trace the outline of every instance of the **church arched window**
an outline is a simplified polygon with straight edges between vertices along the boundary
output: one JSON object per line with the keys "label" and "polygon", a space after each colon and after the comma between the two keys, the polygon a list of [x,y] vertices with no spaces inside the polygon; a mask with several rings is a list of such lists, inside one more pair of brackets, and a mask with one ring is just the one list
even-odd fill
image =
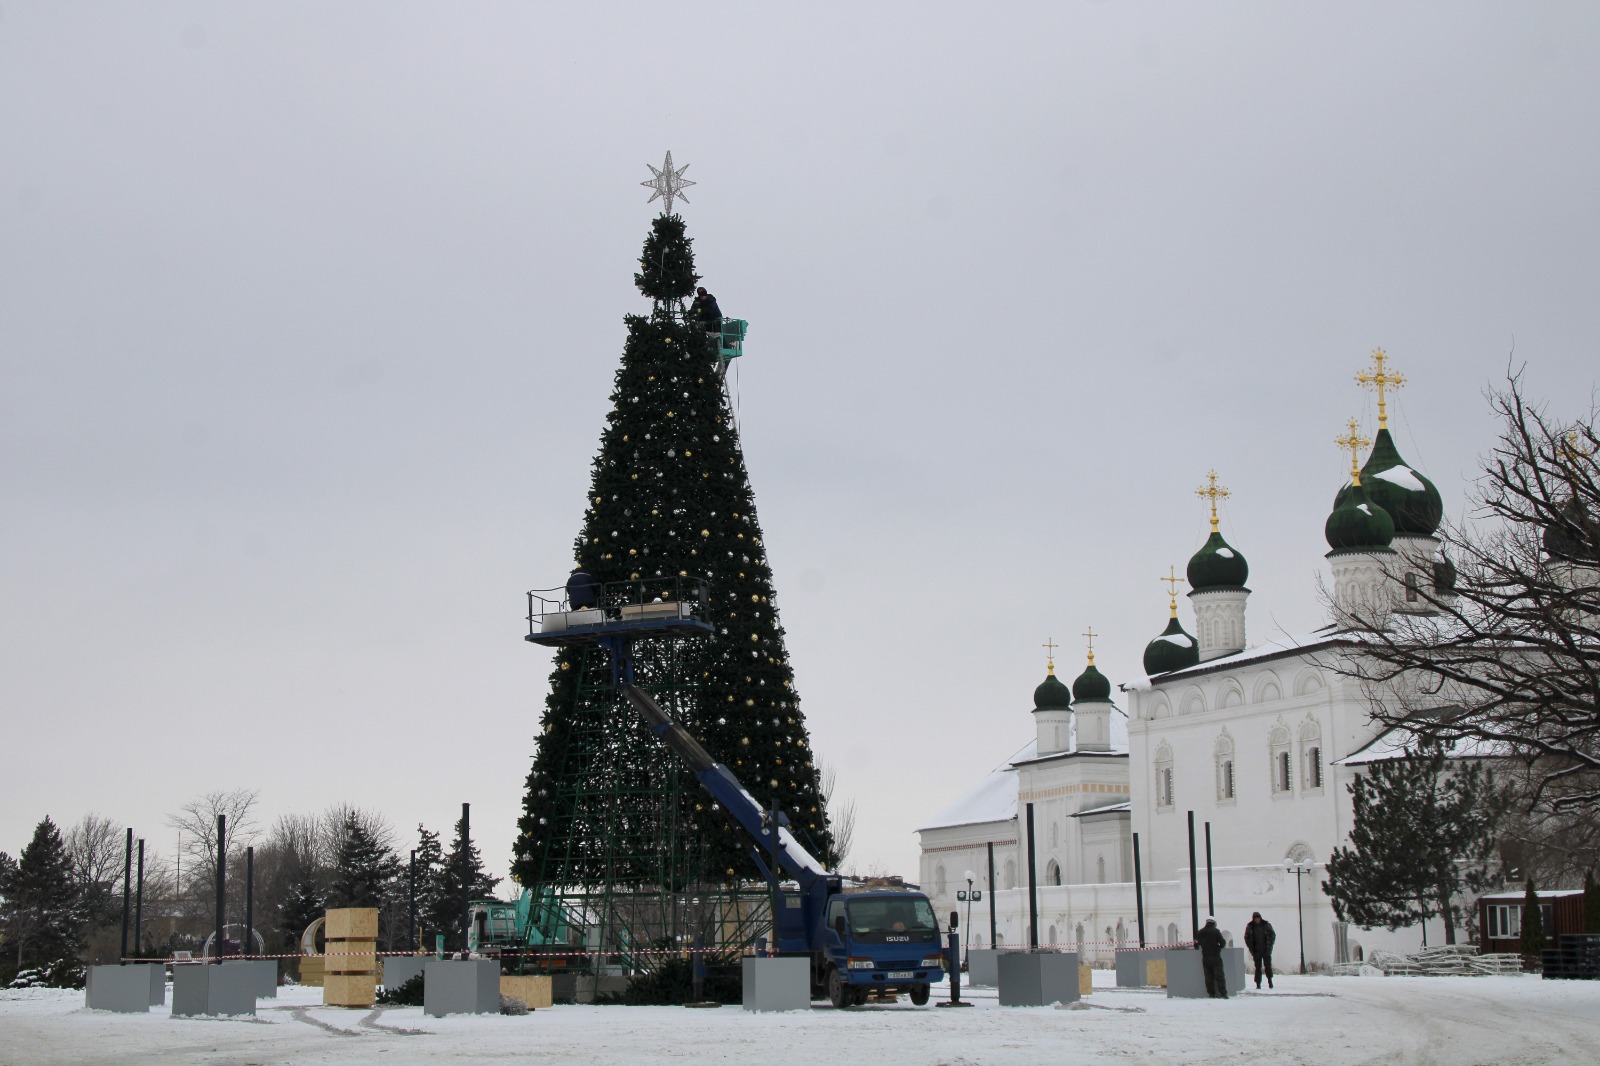
{"label": "church arched window", "polygon": [[1060,863],[1053,859],[1047,864],[1045,880],[1048,885],[1058,886],[1062,884],[1062,876]]}
{"label": "church arched window", "polygon": [[1016,887],[1016,881],[1017,873],[1015,860],[1007,858],[1005,865],[1005,888],[1012,889]]}
{"label": "church arched window", "polygon": [[1301,771],[1301,791],[1320,790],[1323,783],[1323,761],[1320,725],[1313,719],[1309,719],[1301,726],[1299,736]]}
{"label": "church arched window", "polygon": [[1225,728],[1215,745],[1216,789],[1216,797],[1219,803],[1227,803],[1233,801],[1236,796],[1235,763],[1235,746],[1230,734]]}
{"label": "church arched window", "polygon": [[1052,924],[1048,927],[1047,934],[1047,942],[1049,946],[1056,946],[1057,942],[1057,931],[1056,926]]}
{"label": "church arched window", "polygon": [[1083,948],[1084,938],[1084,925],[1080,922],[1075,925],[1075,937],[1074,937],[1076,949],[1081,953]]}
{"label": "church arched window", "polygon": [[1275,795],[1289,794],[1292,790],[1293,780],[1290,750],[1290,737],[1288,728],[1280,723],[1273,728],[1269,737],[1272,790]]}
{"label": "church arched window", "polygon": [[934,876],[934,896],[941,897],[946,894],[947,878],[946,868],[942,864],[936,865]]}
{"label": "church arched window", "polygon": [[1107,883],[1106,878],[1106,865],[1104,855],[1097,857],[1096,863],[1097,877],[1097,883],[1102,884]]}
{"label": "church arched window", "polygon": [[1164,739],[1157,748],[1154,766],[1155,795],[1157,811],[1170,810],[1175,806],[1173,780],[1173,754],[1171,748]]}
{"label": "church arched window", "polygon": [[1052,821],[1050,828],[1050,845],[1053,849],[1059,846],[1059,842],[1060,828],[1059,823]]}

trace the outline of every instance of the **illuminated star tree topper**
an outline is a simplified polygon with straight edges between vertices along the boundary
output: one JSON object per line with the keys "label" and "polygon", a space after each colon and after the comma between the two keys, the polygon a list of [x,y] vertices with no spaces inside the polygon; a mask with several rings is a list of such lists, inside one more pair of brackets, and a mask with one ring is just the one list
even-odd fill
{"label": "illuminated star tree topper", "polygon": [[652,203],[659,198],[664,200],[663,212],[671,215],[674,198],[682,199],[685,203],[689,202],[683,190],[696,184],[696,182],[684,179],[682,175],[687,170],[688,164],[674,169],[670,151],[666,151],[663,168],[658,169],[652,165],[646,164],[654,176],[651,180],[640,182],[642,186],[651,188],[653,192],[647,203]]}

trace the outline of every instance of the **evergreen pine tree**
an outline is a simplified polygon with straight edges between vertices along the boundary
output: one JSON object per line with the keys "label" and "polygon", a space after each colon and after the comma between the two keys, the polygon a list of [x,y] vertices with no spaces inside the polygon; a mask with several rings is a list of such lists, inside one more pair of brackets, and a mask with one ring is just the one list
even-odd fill
{"label": "evergreen pine tree", "polygon": [[303,933],[326,909],[323,893],[313,870],[304,867],[292,882],[286,898],[281,902],[277,922],[281,945],[286,949],[297,950]]}
{"label": "evergreen pine tree", "polygon": [[444,856],[438,834],[418,825],[419,842],[416,851],[416,881],[418,930],[426,945],[431,947],[435,935],[446,932],[450,928],[456,905],[450,901],[444,878]]}
{"label": "evergreen pine tree", "polygon": [[1600,933],[1600,883],[1597,883],[1593,868],[1585,872],[1584,895],[1584,931],[1591,934]]}
{"label": "evergreen pine tree", "polygon": [[1355,805],[1349,845],[1338,848],[1329,860],[1324,888],[1339,918],[1369,928],[1381,925],[1393,930],[1437,914],[1444,919],[1446,943],[1454,945],[1462,893],[1482,891],[1491,881],[1487,863],[1494,850],[1501,803],[1490,776],[1473,762],[1450,765],[1437,745],[1419,754],[1373,763],[1349,787]]}
{"label": "evergreen pine tree", "polygon": [[332,874],[326,897],[328,908],[381,907],[390,894],[399,871],[399,861],[394,852],[378,843],[358,817],[352,814],[346,817],[340,842],[334,858]]}
{"label": "evergreen pine tree", "polygon": [[457,819],[451,850],[443,857],[442,869],[438,883],[440,891],[435,917],[440,924],[435,931],[445,933],[448,950],[464,950],[463,934],[465,915],[462,909],[463,883],[467,885],[467,897],[473,900],[491,898],[500,879],[489,877],[483,867],[479,851],[475,843],[467,839],[465,820]]}
{"label": "evergreen pine tree", "polygon": [[[679,577],[707,579],[711,598],[703,613],[716,628],[713,637],[636,644],[636,677],[764,805],[774,801],[790,816],[796,833],[825,862],[832,860],[826,810],[779,618],[772,575],[737,432],[722,382],[718,350],[697,325],[682,321],[681,305],[698,279],[681,217],[657,217],[641,254],[636,284],[655,303],[651,316],[626,318],[628,333],[597,458],[576,555],[580,564],[600,582]],[[705,796],[608,685],[604,652],[566,648],[557,655],[514,849],[513,875],[523,886],[544,888],[611,883],[670,887],[758,876],[743,836],[712,811]]]}
{"label": "evergreen pine tree", "polygon": [[1532,878],[1527,878],[1521,923],[1521,946],[1523,957],[1536,961],[1547,946],[1547,940],[1542,910]]}
{"label": "evergreen pine tree", "polygon": [[24,969],[41,972],[45,984],[69,987],[81,984],[83,971],[77,955],[82,946],[82,911],[80,894],[61,833],[48,816],[38,824],[32,838],[6,876],[4,900],[0,902],[0,931],[8,952],[1,963],[13,974]]}

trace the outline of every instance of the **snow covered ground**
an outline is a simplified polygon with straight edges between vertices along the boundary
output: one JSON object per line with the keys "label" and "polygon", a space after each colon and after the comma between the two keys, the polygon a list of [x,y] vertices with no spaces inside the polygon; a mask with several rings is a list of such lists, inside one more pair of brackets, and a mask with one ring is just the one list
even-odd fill
{"label": "snow covered ground", "polygon": [[396,1066],[401,1063],[533,1061],[594,1064],[836,1062],[928,1064],[1070,1064],[1116,1057],[1140,1063],[1432,1064],[1455,1066],[1600,1062],[1600,983],[1542,981],[1533,977],[1433,978],[1279,977],[1276,992],[1248,992],[1227,1002],[1168,1000],[1162,992],[1105,987],[1114,975],[1097,971],[1097,988],[1086,1009],[1001,1009],[992,990],[972,990],[976,1009],[957,1010],[888,1005],[839,1012],[821,1005],[806,1013],[755,1015],[733,1006],[716,1009],[560,1006],[523,1016],[426,1018],[418,1007],[369,1012],[322,1008],[319,989],[285,988],[279,1001],[263,1000],[256,1020],[173,1019],[164,1007],[144,1016],[85,1011],[81,992],[0,989],[0,1064],[340,1064],[348,1066]]}

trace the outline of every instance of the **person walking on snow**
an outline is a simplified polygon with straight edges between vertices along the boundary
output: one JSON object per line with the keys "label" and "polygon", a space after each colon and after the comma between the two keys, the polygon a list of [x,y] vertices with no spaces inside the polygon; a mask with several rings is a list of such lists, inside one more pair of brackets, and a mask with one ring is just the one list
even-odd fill
{"label": "person walking on snow", "polygon": [[1222,951],[1226,944],[1226,939],[1218,927],[1214,916],[1208,916],[1204,926],[1197,935],[1197,943],[1201,951],[1203,968],[1207,994],[1210,998],[1228,998],[1227,993]]}
{"label": "person walking on snow", "polygon": [[1271,956],[1275,938],[1275,931],[1271,923],[1262,918],[1259,912],[1253,912],[1252,918],[1244,930],[1244,942],[1255,963],[1255,987],[1260,989],[1264,971],[1269,989],[1273,987],[1273,974]]}

